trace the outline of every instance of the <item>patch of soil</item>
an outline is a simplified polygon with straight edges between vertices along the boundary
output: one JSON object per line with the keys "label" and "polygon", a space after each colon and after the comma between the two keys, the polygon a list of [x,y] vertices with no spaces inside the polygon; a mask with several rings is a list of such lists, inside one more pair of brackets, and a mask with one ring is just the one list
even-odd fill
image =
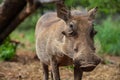
{"label": "patch of soil", "polygon": [[[35,53],[27,51],[19,51],[18,50],[17,55],[14,59],[15,60],[9,61],[0,62],[0,80],[42,80],[43,75],[42,74],[42,69],[40,63],[41,62],[37,59],[33,57],[35,57]],[[120,57],[110,56],[108,57],[107,55],[107,59],[109,59],[117,63],[115,64],[111,63],[107,64],[101,64],[96,67],[96,69],[91,72],[87,72],[83,74],[83,80],[120,80],[120,67],[119,60],[120,62]],[[61,80],[73,80],[73,70],[65,67],[61,67],[60,70]]]}

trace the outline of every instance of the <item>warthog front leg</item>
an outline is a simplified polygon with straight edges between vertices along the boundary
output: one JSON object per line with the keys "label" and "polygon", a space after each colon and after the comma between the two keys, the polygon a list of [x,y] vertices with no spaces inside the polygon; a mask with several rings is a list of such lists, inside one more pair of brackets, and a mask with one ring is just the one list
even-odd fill
{"label": "warthog front leg", "polygon": [[82,76],[83,72],[80,68],[79,66],[75,66],[74,69],[74,80],[82,80]]}
{"label": "warthog front leg", "polygon": [[43,80],[48,80],[48,75],[49,77],[48,70],[48,65],[47,65],[43,63],[42,62],[43,74]]}
{"label": "warthog front leg", "polygon": [[53,74],[51,70],[51,80],[53,80]]}
{"label": "warthog front leg", "polygon": [[53,57],[52,57],[50,62],[51,64],[53,77],[53,80],[60,80],[59,67],[57,63],[57,60]]}

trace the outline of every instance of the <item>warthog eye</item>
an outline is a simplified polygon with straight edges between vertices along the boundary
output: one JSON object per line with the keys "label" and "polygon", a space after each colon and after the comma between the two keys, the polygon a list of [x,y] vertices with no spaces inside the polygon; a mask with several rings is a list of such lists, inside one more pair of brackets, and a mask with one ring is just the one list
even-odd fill
{"label": "warthog eye", "polygon": [[72,22],[69,23],[69,28],[74,31],[77,30],[77,26]]}
{"label": "warthog eye", "polygon": [[68,23],[68,25],[64,31],[63,30],[62,34],[68,37],[75,37],[77,34],[77,27],[73,22],[69,22],[71,23]]}
{"label": "warthog eye", "polygon": [[70,27],[72,30],[74,26],[72,25],[74,24],[70,24]]}
{"label": "warthog eye", "polygon": [[67,33],[71,36],[76,36],[77,35],[77,31],[76,33],[77,29],[76,26],[72,23],[69,24],[70,32]]}

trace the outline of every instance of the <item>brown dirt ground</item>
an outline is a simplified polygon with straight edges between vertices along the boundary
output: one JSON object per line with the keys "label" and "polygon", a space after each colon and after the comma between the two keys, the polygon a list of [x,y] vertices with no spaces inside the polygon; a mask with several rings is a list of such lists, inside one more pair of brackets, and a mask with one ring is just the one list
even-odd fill
{"label": "brown dirt ground", "polygon": [[[16,57],[11,61],[8,61],[0,62],[0,80],[42,80],[42,69],[40,63],[41,62],[37,59],[33,57],[35,57],[34,52],[28,51],[23,51],[19,50],[17,53]],[[107,56],[104,58],[110,60],[109,64],[101,64],[96,67],[96,69],[91,72],[87,72],[83,74],[83,80],[120,80],[120,57],[111,56]],[[61,80],[73,80],[73,70],[69,69],[65,67],[61,67],[60,70]]]}

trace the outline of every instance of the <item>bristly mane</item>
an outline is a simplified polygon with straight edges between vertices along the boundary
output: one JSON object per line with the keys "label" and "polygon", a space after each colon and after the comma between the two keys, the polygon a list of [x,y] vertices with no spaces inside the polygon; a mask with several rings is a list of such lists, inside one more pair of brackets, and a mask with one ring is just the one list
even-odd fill
{"label": "bristly mane", "polygon": [[75,9],[71,10],[71,14],[74,15],[78,16],[79,15],[83,15],[83,16],[88,14],[86,10],[83,11],[82,9],[82,11],[78,10],[73,10]]}

